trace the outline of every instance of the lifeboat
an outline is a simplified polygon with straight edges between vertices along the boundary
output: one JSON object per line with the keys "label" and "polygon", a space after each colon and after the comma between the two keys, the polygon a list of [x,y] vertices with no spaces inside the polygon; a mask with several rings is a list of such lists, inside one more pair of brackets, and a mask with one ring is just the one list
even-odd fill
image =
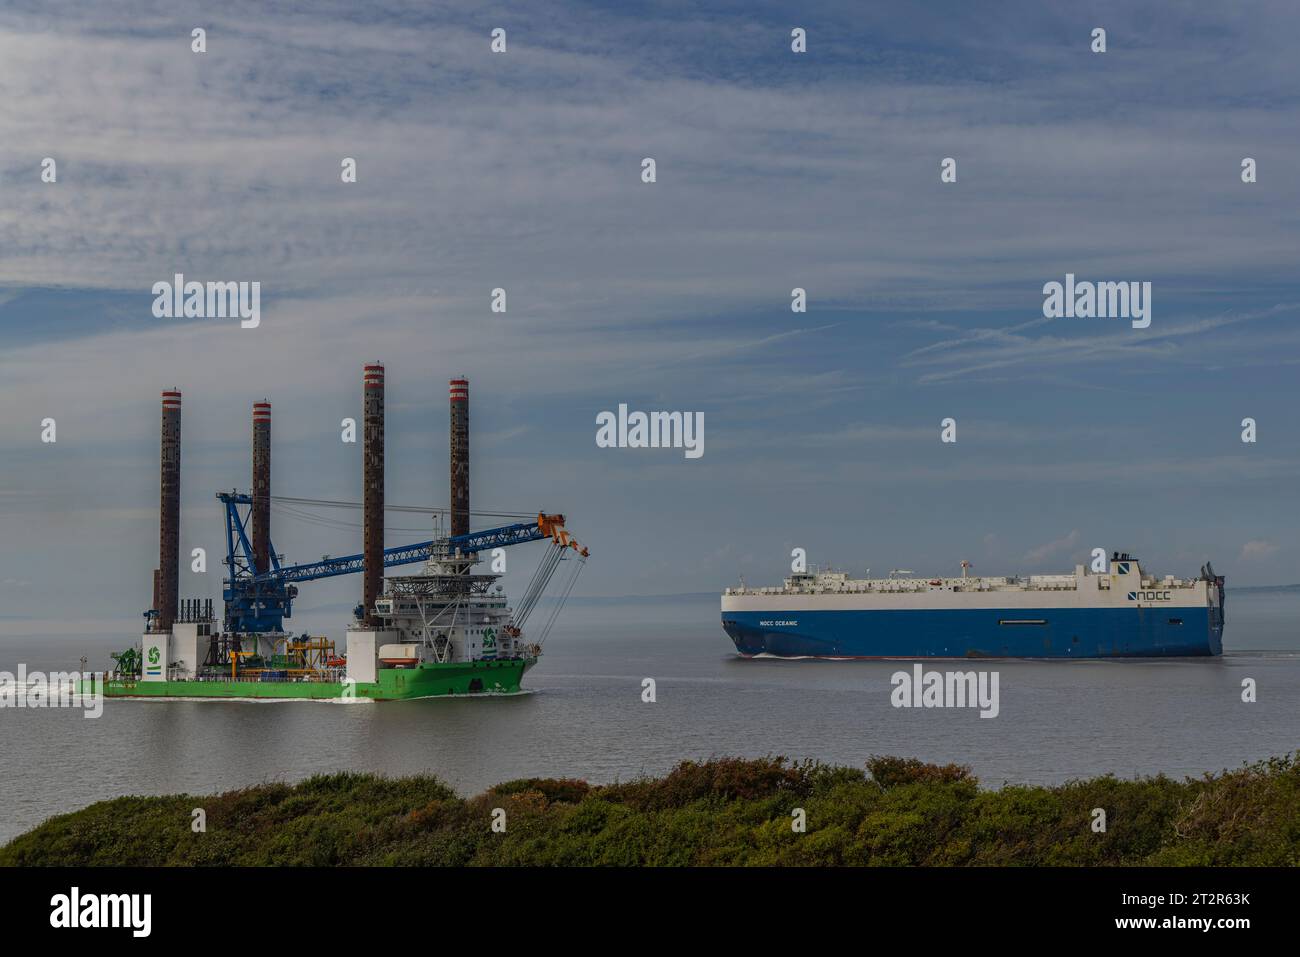
{"label": "lifeboat", "polygon": [[389,667],[413,667],[419,663],[417,645],[408,643],[382,645],[379,649],[378,661],[382,664]]}

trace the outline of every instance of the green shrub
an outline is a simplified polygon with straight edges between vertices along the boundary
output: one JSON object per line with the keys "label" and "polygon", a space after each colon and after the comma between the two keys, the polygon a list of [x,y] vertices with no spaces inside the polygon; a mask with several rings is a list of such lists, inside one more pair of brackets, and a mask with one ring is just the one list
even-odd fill
{"label": "green shrub", "polygon": [[[1300,860],[1300,754],[1180,782],[1164,776],[1126,781],[1109,775],[1054,787],[1009,787],[982,791],[967,767],[874,755],[863,770],[775,758],[684,761],[666,775],[601,786],[574,779],[529,778],[506,782],[472,798],[463,798],[431,776],[396,779],[349,773],[314,776],[296,785],[266,784],[211,796],[123,797],[54,817],[0,849],[0,865],[151,865],[702,866],[1223,865],[1296,866]],[[191,810],[199,806],[207,812],[207,832],[191,831]],[[1106,811],[1106,831],[1091,828],[1096,807]],[[497,808],[507,815],[503,834],[490,827]],[[794,810],[802,809],[806,830],[792,828]]]}

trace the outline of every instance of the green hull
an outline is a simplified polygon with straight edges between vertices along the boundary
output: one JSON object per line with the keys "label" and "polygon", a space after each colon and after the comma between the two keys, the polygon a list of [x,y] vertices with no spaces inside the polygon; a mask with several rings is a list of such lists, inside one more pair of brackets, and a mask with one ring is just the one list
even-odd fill
{"label": "green hull", "polygon": [[[102,691],[105,697],[252,699],[295,700],[301,699],[332,700],[346,699],[399,700],[456,695],[496,694],[518,692],[524,673],[536,663],[537,658],[505,660],[422,664],[416,667],[380,669],[377,682],[351,685],[346,682],[320,681],[267,681],[236,679],[146,681],[114,678],[95,681],[93,691]],[[90,679],[80,682],[80,693],[92,693]]]}

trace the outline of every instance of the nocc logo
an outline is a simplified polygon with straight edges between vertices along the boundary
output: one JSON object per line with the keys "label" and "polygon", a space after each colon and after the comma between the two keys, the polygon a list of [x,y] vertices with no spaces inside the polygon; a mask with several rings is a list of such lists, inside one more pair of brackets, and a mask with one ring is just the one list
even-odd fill
{"label": "nocc logo", "polygon": [[1130,591],[1128,594],[1128,601],[1171,601],[1171,592],[1167,591]]}

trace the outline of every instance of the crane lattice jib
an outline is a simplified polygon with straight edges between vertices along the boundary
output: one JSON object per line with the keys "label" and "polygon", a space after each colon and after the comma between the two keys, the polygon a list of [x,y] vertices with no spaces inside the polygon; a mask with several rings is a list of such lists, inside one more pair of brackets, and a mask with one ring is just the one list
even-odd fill
{"label": "crane lattice jib", "polygon": [[[247,517],[240,514],[239,505],[251,505],[251,495],[234,492],[219,492],[216,497],[225,505],[227,516],[227,556],[225,560],[229,574],[223,592],[226,614],[225,628],[231,632],[281,631],[283,618],[291,616],[292,599],[297,595],[296,583],[361,572],[364,568],[364,555],[358,554],[282,567],[272,543],[270,550],[270,569],[257,569],[252,559],[253,550],[247,532]],[[564,516],[539,513],[535,521],[515,523],[462,535],[384,549],[384,568],[420,562],[437,556],[467,556],[480,552],[549,538],[563,548],[572,549],[585,557],[587,553],[564,529]]]}
{"label": "crane lattice jib", "polygon": [[[540,540],[553,536],[552,526],[562,525],[563,516],[540,516],[537,522],[518,523],[458,536],[384,549],[384,567],[390,567],[422,561],[439,554],[454,555],[457,551],[463,555]],[[276,580],[291,583],[315,580],[363,571],[364,555],[358,554],[344,557],[324,559],[318,562],[290,566],[254,576],[255,582]],[[562,531],[557,534],[568,535]]]}

